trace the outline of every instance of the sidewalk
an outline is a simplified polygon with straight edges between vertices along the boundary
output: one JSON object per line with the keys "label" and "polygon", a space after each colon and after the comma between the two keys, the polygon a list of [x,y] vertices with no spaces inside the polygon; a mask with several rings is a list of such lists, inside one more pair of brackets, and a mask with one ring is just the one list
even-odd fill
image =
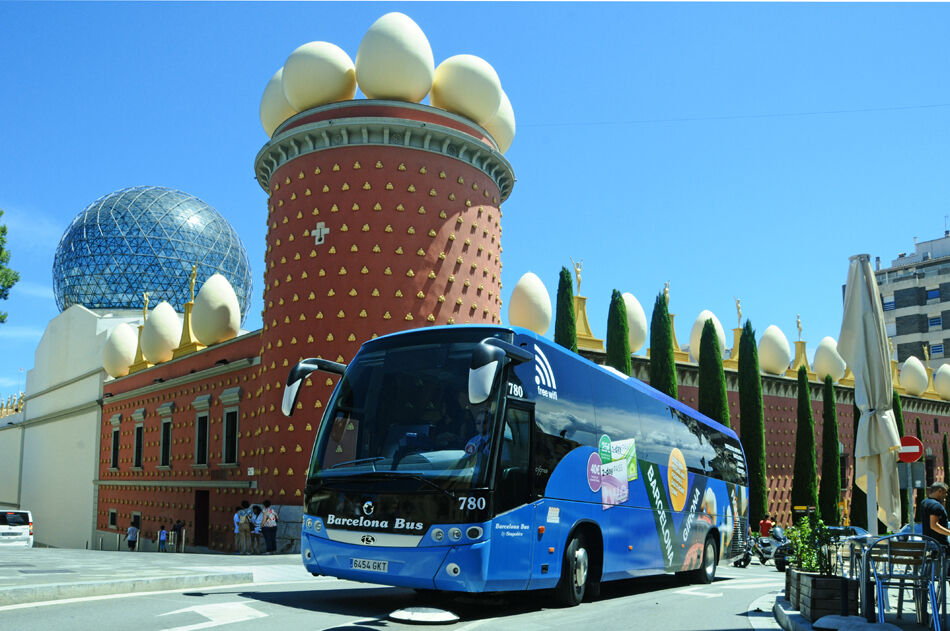
{"label": "sidewalk", "polygon": [[862,617],[852,616],[845,618],[838,616],[829,616],[820,619],[814,624],[805,619],[798,611],[793,610],[783,591],[777,595],[772,611],[778,624],[786,631],[807,631],[827,629],[838,629],[846,631],[925,631],[931,627],[917,624],[912,598],[910,603],[905,602],[901,620],[897,618],[896,609],[896,593],[889,594],[889,599],[895,601],[892,605],[890,611],[885,613],[885,624],[870,623]]}
{"label": "sidewalk", "polygon": [[298,554],[265,556],[243,555],[102,551],[43,548],[0,549],[0,606],[60,599],[198,587],[218,586],[257,582],[271,582],[305,580],[313,577],[303,567]]}

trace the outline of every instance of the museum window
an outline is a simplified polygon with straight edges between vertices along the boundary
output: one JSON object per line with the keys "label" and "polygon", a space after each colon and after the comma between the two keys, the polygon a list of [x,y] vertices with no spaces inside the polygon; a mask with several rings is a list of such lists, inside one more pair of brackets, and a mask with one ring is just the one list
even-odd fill
{"label": "museum window", "polygon": [[113,427],[112,432],[112,438],[111,469],[119,469],[119,457],[120,435],[118,427]]}
{"label": "museum window", "polygon": [[929,328],[935,328],[942,329],[942,316],[932,317],[928,318],[928,324]]}
{"label": "museum window", "polygon": [[224,406],[223,421],[221,461],[221,465],[236,465],[238,461],[238,440],[240,435],[239,426],[239,410],[237,406],[240,400],[240,387],[229,388],[220,394],[219,399]]}
{"label": "museum window", "polygon": [[158,414],[161,419],[160,461],[159,467],[167,468],[170,467],[171,457],[172,435],[172,414],[174,407],[174,402],[168,402],[159,406],[157,410]]}
{"label": "museum window", "polygon": [[109,510],[108,524],[109,528],[116,529],[117,527],[117,512],[114,508]]}
{"label": "museum window", "polygon": [[208,465],[208,422],[209,418],[207,413],[198,415],[196,422],[195,458],[194,465]]}
{"label": "museum window", "polygon": [[930,351],[931,357],[942,357],[944,353],[944,344],[935,344],[930,346]]}
{"label": "museum window", "polygon": [[209,414],[211,395],[202,395],[193,400],[192,406],[197,412],[195,427],[195,447],[194,458],[192,466],[201,467],[207,467],[208,463],[209,449],[208,439],[209,435]]}
{"label": "museum window", "polygon": [[134,443],[134,455],[133,468],[142,469],[144,434],[144,425],[140,423],[135,426],[134,435],[135,438]]}

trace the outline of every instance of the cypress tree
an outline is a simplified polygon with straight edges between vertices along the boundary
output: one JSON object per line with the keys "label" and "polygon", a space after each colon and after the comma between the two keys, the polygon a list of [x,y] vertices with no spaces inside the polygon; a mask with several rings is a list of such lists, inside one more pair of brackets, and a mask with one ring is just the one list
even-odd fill
{"label": "cypress tree", "polygon": [[945,432],[943,435],[942,451],[943,453],[943,471],[944,469],[943,478],[945,482],[950,474],[950,451],[948,451],[948,440],[947,435]]}
{"label": "cypress tree", "polygon": [[797,433],[793,481],[791,495],[791,503],[793,508],[797,506],[816,507],[818,503],[817,474],[815,452],[815,432],[809,392],[809,387],[806,370],[803,365],[798,371]]}
{"label": "cypress tree", "polygon": [[[902,438],[905,434],[905,429],[902,411],[902,407],[900,397],[896,390],[893,393],[892,405],[898,436]],[[904,524],[908,523],[910,514],[906,489],[899,492],[901,508],[901,523]]]}
{"label": "cypress tree", "polygon": [[704,324],[700,342],[699,357],[698,411],[728,427],[730,426],[730,416],[723,369],[720,347],[717,333],[712,319],[707,319]]}
{"label": "cypress tree", "polygon": [[767,468],[765,447],[763,402],[762,397],[761,374],[758,361],[754,330],[747,319],[740,338],[738,365],[738,375],[740,422],[740,437],[746,453],[748,472],[749,496],[749,522],[756,525],[768,512],[767,487]]}
{"label": "cypress tree", "polygon": [[576,353],[577,349],[576,316],[571,276],[570,271],[563,266],[559,276],[559,282],[557,292],[557,299],[554,342]]}
{"label": "cypress tree", "polygon": [[664,293],[660,292],[657,296],[651,318],[649,380],[651,386],[673,398],[677,399],[677,387],[676,370],[672,340],[672,327],[669,316],[668,307]]}
{"label": "cypress tree", "polygon": [[854,443],[852,451],[852,469],[853,473],[851,490],[850,521],[851,525],[867,528],[867,494],[859,488],[856,483],[857,478],[856,473],[856,459],[854,455],[856,448],[860,415],[860,411],[856,403],[853,407],[853,433]]}
{"label": "cypress tree", "polygon": [[612,293],[608,314],[606,342],[606,364],[629,376],[632,371],[631,356],[629,342],[629,332],[625,304],[621,292],[615,289]]}
{"label": "cypress tree", "polygon": [[832,525],[836,526],[840,524],[840,513],[838,505],[841,487],[840,470],[839,438],[834,387],[830,376],[826,376],[824,381],[823,394],[822,462],[819,495],[819,516],[826,525]]}

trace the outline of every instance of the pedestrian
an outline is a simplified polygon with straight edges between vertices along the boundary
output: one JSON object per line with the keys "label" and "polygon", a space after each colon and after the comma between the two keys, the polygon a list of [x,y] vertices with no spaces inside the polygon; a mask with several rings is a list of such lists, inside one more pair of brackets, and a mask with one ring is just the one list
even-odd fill
{"label": "pedestrian", "polygon": [[251,547],[253,555],[261,552],[263,547],[262,533],[263,517],[263,512],[260,506],[254,505],[252,510],[251,523],[252,528],[251,537]]}
{"label": "pedestrian", "polygon": [[158,534],[159,543],[158,552],[167,552],[167,545],[168,532],[165,528],[163,523]]}
{"label": "pedestrian", "polygon": [[182,539],[184,525],[183,521],[179,519],[174,523],[172,530],[173,536],[172,540],[173,548],[176,552],[182,551],[184,547]]}
{"label": "pedestrian", "polygon": [[234,532],[234,541],[233,546],[234,550],[234,554],[242,554],[242,536],[240,524],[243,514],[243,508],[239,505],[235,506],[233,518]]}
{"label": "pedestrian", "polygon": [[238,549],[241,554],[249,554],[249,548],[251,541],[252,518],[253,514],[248,501],[243,499],[238,515],[239,547]]}
{"label": "pedestrian", "polygon": [[766,514],[764,518],[759,522],[760,534],[761,537],[768,537],[770,534],[772,529],[775,524],[771,519],[771,515]]}
{"label": "pedestrian", "polygon": [[269,500],[263,501],[263,517],[262,532],[266,549],[266,554],[270,555],[276,553],[277,515],[276,511],[272,508]]}
{"label": "pedestrian", "polygon": [[948,495],[948,485],[938,481],[931,484],[927,490],[927,498],[921,502],[921,514],[922,534],[933,539],[946,549],[948,545],[948,536],[950,532],[948,528],[948,514],[944,504]]}
{"label": "pedestrian", "polygon": [[134,522],[130,524],[127,530],[127,542],[129,551],[135,551],[139,532],[139,530]]}

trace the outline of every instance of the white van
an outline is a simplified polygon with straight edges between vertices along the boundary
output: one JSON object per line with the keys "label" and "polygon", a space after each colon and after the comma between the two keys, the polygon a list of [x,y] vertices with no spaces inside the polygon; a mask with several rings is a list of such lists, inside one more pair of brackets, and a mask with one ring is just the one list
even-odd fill
{"label": "white van", "polygon": [[20,510],[0,510],[0,547],[25,547],[32,548],[34,543],[33,519],[30,511]]}

